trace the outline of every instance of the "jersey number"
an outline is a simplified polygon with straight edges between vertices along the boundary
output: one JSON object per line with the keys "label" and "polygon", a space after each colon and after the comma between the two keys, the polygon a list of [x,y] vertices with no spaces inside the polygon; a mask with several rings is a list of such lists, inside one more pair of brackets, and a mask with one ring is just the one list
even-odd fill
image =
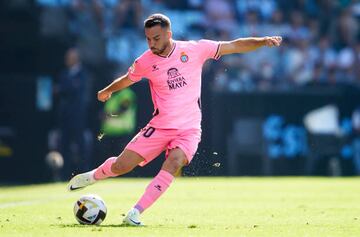
{"label": "jersey number", "polygon": [[154,133],[155,129],[156,128],[150,127],[148,128],[147,129],[144,133],[143,136],[147,138],[149,137]]}

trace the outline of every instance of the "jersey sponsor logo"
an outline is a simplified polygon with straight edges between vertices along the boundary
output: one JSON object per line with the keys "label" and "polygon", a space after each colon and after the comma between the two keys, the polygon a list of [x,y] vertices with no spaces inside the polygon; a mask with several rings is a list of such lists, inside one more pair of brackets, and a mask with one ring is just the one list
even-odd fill
{"label": "jersey sponsor logo", "polygon": [[181,62],[186,63],[187,62],[189,58],[188,55],[187,56],[185,52],[182,52],[180,58]]}
{"label": "jersey sponsor logo", "polygon": [[169,90],[174,90],[183,87],[187,85],[186,80],[179,72],[177,68],[170,68],[167,73],[168,77],[167,83],[168,83]]}
{"label": "jersey sponsor logo", "polygon": [[168,79],[172,79],[180,76],[182,75],[179,73],[177,68],[170,68],[167,73],[168,77]]}

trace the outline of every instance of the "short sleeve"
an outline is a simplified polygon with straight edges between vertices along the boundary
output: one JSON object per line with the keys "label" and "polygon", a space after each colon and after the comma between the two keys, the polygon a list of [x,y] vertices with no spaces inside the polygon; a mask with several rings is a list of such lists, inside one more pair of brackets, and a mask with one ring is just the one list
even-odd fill
{"label": "short sleeve", "polygon": [[144,70],[143,70],[140,62],[138,61],[140,60],[135,60],[135,62],[129,67],[128,72],[129,78],[131,81],[136,82],[140,81],[144,76]]}
{"label": "short sleeve", "polygon": [[216,59],[216,60],[220,58],[219,52],[220,48],[220,42],[216,41],[208,40],[203,40],[205,39],[198,41],[198,46],[197,44],[198,50],[198,51],[204,61],[208,59]]}

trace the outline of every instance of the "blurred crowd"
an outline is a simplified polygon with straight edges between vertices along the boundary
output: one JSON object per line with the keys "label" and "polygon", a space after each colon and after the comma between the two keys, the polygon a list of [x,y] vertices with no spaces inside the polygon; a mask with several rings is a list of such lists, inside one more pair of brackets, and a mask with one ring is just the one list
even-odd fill
{"label": "blurred crowd", "polygon": [[204,38],[218,40],[229,40],[241,37],[279,35],[283,37],[283,44],[280,48],[263,49],[247,54],[227,56],[212,64],[209,72],[213,90],[234,92],[259,90],[288,89],[300,86],[321,84],[330,86],[343,84],[360,87],[360,2],[349,0],[277,0],[185,0],[181,1],[165,0],[36,0],[41,8],[41,32],[44,37],[55,37],[69,41],[78,46],[83,62],[88,65],[99,65],[105,61],[114,63],[118,72],[124,72],[134,59],[142,53],[147,47],[143,32],[143,21],[149,14],[160,12],[169,16],[172,21],[172,28],[175,39],[196,39]]}

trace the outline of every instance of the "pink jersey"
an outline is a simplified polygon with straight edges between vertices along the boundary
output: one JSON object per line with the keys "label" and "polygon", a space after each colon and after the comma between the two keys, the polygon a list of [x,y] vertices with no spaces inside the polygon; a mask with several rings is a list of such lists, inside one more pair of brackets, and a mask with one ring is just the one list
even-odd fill
{"label": "pink jersey", "polygon": [[201,125],[201,105],[200,101],[201,91],[201,82],[202,66],[207,59],[218,59],[220,43],[208,40],[201,40],[199,41],[174,41],[173,48],[167,57],[156,55],[149,50],[136,59],[133,65],[128,70],[130,80],[136,82],[144,78],[149,80],[150,87],[154,109],[154,116],[149,123],[149,125],[156,128],[171,129],[200,129]]}

